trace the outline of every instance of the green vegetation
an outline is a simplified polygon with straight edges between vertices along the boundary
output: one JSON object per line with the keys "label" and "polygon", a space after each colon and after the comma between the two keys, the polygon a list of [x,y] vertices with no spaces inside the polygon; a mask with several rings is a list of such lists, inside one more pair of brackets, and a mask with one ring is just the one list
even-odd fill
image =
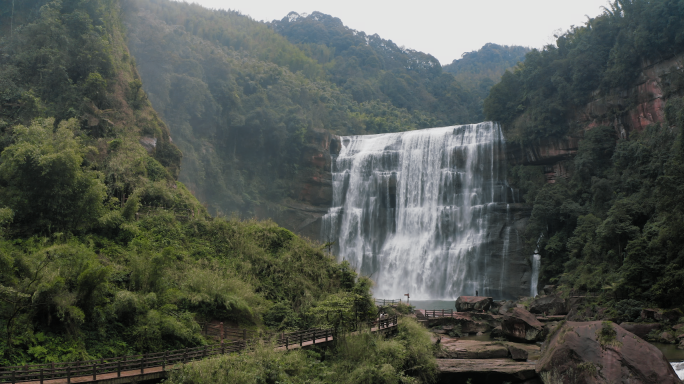
{"label": "green vegetation", "polygon": [[488,96],[491,88],[500,81],[502,75],[508,70],[514,67],[520,62],[524,60],[525,54],[529,52],[529,48],[518,46],[503,46],[496,44],[488,43],[477,51],[468,52],[464,53],[460,59],[453,60],[452,63],[443,66],[443,71],[453,74],[457,81],[464,87],[473,91],[483,100]]}
{"label": "green vegetation", "polygon": [[[168,130],[151,107],[126,46],[118,1],[104,0],[18,1],[11,31],[3,28],[0,48],[0,220],[0,365],[90,359],[207,344],[201,333],[201,322],[213,320],[224,321],[230,325],[256,329],[267,325],[280,330],[325,325],[345,329],[376,314],[369,293],[371,281],[357,276],[348,264],[339,264],[317,246],[272,223],[211,217],[184,185],[176,181],[182,154],[170,140]],[[9,15],[3,1],[0,16],[3,27]],[[141,136],[148,145],[146,150],[140,143]]]}
{"label": "green vegetation", "polygon": [[[652,302],[665,307],[682,305],[682,287],[684,283],[684,257],[681,252],[683,244],[680,234],[684,224],[683,207],[679,197],[683,186],[683,155],[681,143],[683,125],[675,117],[683,112],[681,108],[668,108],[667,125],[651,125],[642,133],[635,132],[629,140],[621,139],[616,141],[614,130],[608,127],[597,127],[587,132],[574,160],[566,164],[573,176],[569,179],[560,179],[554,184],[540,184],[522,191],[528,202],[533,202],[532,216],[527,231],[530,247],[534,246],[541,233],[539,248],[542,255],[541,280],[559,283],[575,289],[605,292],[609,300],[630,298],[637,301]],[[624,303],[620,310],[625,318],[634,318],[633,304]],[[675,98],[668,102],[669,106],[680,105],[681,99]],[[523,185],[524,181],[513,179],[514,184]]]}
{"label": "green vegetation", "polygon": [[431,383],[436,377],[436,365],[433,348],[428,331],[411,319],[405,318],[400,321],[398,335],[391,339],[385,339],[381,336],[364,332],[342,338],[332,350],[295,350],[287,352],[275,352],[270,345],[257,345],[251,352],[220,357],[189,364],[176,371],[172,371],[169,383],[336,383]]}
{"label": "green vegetation", "polygon": [[[588,20],[584,26],[574,27],[557,38],[555,45],[548,45],[541,50],[534,49],[526,55],[525,61],[503,75],[501,82],[493,87],[489,96],[484,103],[484,112],[487,119],[501,122],[506,132],[507,140],[520,143],[530,143],[537,139],[547,137],[558,137],[578,131],[581,127],[575,126],[573,116],[576,111],[594,98],[625,90],[633,86],[644,63],[652,63],[669,58],[684,51],[684,6],[680,0],[627,0],[612,2],[602,15]],[[609,113],[617,116],[631,106],[614,106]],[[680,77],[672,83],[682,83]]]}
{"label": "green vegetation", "polygon": [[199,6],[165,0],[132,0],[125,2],[124,13],[132,52],[144,81],[144,88],[152,104],[170,126],[174,141],[184,152],[181,180],[208,208],[211,214],[236,212],[244,217],[277,216],[283,202],[301,199],[302,185],[319,176],[322,167],[311,160],[321,152],[330,133],[343,135],[394,132],[459,123],[479,122],[482,118],[480,98],[459,84],[452,75],[443,72],[438,61],[429,55],[402,48],[389,41],[349,29],[338,19],[318,12],[305,17],[294,14],[266,25],[233,11],[212,11]]}

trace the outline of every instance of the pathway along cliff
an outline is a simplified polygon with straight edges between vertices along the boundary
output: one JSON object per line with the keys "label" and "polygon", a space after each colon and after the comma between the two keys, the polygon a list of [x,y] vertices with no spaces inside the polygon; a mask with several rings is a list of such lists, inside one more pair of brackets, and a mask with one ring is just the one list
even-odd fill
{"label": "pathway along cliff", "polygon": [[371,276],[376,281],[375,296],[399,297],[408,291],[415,299],[451,299],[463,295],[479,294],[504,299],[529,295],[532,272],[530,255],[521,254],[522,240],[520,235],[529,213],[523,205],[516,203],[515,194],[506,184],[505,140],[498,124],[487,122],[478,124],[446,127],[377,135],[341,137],[338,145],[331,145],[333,182],[333,206],[323,218],[322,239],[336,241],[338,257],[348,261],[364,275]]}

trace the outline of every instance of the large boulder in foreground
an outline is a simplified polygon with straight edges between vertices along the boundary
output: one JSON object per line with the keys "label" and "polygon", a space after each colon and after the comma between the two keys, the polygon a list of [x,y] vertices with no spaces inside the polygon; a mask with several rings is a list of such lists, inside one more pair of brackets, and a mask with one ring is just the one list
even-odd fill
{"label": "large boulder in foreground", "polygon": [[559,325],[543,345],[541,358],[536,363],[536,371],[545,381],[584,384],[604,383],[651,384],[681,384],[674,370],[660,351],[656,347],[609,321],[603,322],[595,321],[593,322],[566,322]]}
{"label": "large boulder in foreground", "polygon": [[455,307],[458,312],[481,311],[487,311],[491,306],[493,301],[493,297],[467,296],[460,296],[456,301]]}
{"label": "large boulder in foreground", "polygon": [[543,341],[547,333],[546,329],[541,322],[539,322],[533,314],[522,308],[514,308],[505,314],[501,325],[503,335],[510,339],[525,342]]}
{"label": "large boulder in foreground", "polygon": [[649,334],[654,330],[658,330],[662,328],[662,324],[658,323],[642,323],[624,322],[619,325],[627,331],[632,333],[645,340]]}

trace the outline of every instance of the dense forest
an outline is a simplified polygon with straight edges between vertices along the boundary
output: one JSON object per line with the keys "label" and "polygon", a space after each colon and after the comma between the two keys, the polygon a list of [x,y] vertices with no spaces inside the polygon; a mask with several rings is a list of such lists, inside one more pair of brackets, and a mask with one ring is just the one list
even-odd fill
{"label": "dense forest", "polygon": [[[168,129],[150,105],[126,43],[120,2],[107,0],[33,1],[18,2],[12,10],[5,1],[0,6],[0,22],[3,26],[0,44],[0,227],[0,365],[90,359],[207,344],[201,333],[201,322],[216,319],[244,328],[282,330],[324,325],[345,327],[353,320],[375,314],[370,295],[371,281],[357,276],[347,263],[339,264],[321,248],[270,222],[214,218],[177,179],[182,154],[170,140]],[[141,146],[140,138],[151,138],[155,145]]]}
{"label": "dense forest", "polygon": [[457,82],[467,89],[472,90],[482,102],[488,96],[492,86],[498,83],[505,71],[514,67],[520,62],[524,60],[525,56],[530,50],[529,48],[520,46],[502,46],[497,44],[489,43],[478,50],[464,53],[460,59],[453,60],[452,63],[443,66],[443,71],[453,74]]}
{"label": "dense forest", "polygon": [[[684,213],[681,196],[684,190],[684,156],[682,141],[684,126],[684,104],[681,95],[684,90],[684,72],[676,67],[664,78],[665,122],[650,125],[642,131],[629,132],[628,138],[618,134],[616,127],[599,126],[589,129],[576,122],[575,113],[591,100],[626,91],[635,86],[643,66],[684,53],[684,1],[664,0],[632,0],[615,2],[601,15],[557,37],[556,44],[529,52],[523,62],[503,75],[501,82],[493,87],[484,105],[487,118],[501,121],[510,145],[534,146],[541,137],[560,138],[570,134],[582,136],[576,156],[564,164],[570,176],[558,179],[555,184],[545,184],[541,166],[517,166],[509,168],[509,182],[520,189],[534,210],[526,233],[531,252],[538,246],[542,255],[542,281],[560,284],[577,289],[606,293],[617,300],[628,299],[631,306],[657,305],[667,307],[684,305],[684,237]],[[636,99],[632,104],[609,111],[609,121],[635,106]]]}
{"label": "dense forest", "polygon": [[[144,87],[152,104],[170,126],[174,141],[185,153],[180,178],[207,207],[212,214],[234,212],[250,217],[266,210],[276,211],[283,200],[296,199],[303,180],[312,177],[308,158],[321,148],[318,138],[322,132],[344,135],[392,132],[460,123],[481,121],[483,93],[465,88],[430,55],[399,47],[390,41],[345,27],[339,19],[316,12],[307,16],[291,13],[280,21],[264,24],[232,11],[213,11],[198,6],[164,0],[126,0],[124,9],[131,49],[143,79]],[[478,64],[470,64],[470,72]]]}

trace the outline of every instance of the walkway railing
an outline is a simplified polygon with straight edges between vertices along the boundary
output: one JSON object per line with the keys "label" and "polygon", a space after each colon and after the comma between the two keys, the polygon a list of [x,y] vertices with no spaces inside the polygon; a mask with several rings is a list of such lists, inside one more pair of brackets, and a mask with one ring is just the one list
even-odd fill
{"label": "walkway railing", "polygon": [[393,300],[395,299],[374,299],[375,305],[378,306],[393,306],[397,305],[402,302],[401,299]]}
{"label": "walkway railing", "polygon": [[453,309],[445,310],[446,309],[443,309],[439,310],[425,310],[425,317],[428,318],[449,317],[453,317],[454,311]]}
{"label": "walkway railing", "polygon": [[[0,367],[0,383],[15,383],[31,381],[42,383],[47,380],[58,379],[66,379],[69,384],[72,378],[80,377],[78,382],[85,382],[96,381],[99,375],[116,373],[116,377],[121,377],[122,372],[140,370],[139,375],[144,375],[146,370],[155,369],[164,371],[174,365],[202,359],[212,356],[241,351],[247,348],[248,342],[244,340],[230,341],[224,340],[216,344],[178,350],[102,359],[96,360]],[[295,332],[278,334],[263,338],[252,338],[250,342],[261,340],[268,342],[273,341],[274,347],[300,347],[309,342],[313,345],[335,339],[337,334],[333,328],[314,328]],[[396,327],[398,323],[398,317],[394,316],[386,319],[379,319],[368,323],[371,330],[376,331]],[[242,332],[242,337],[248,334]]]}

